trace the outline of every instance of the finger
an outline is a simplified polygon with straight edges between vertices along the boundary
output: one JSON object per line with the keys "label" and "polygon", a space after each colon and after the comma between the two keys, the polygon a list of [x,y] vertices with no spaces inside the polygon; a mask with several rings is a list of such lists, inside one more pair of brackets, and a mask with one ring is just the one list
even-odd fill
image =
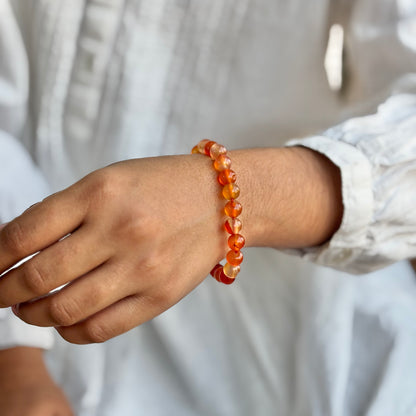
{"label": "finger", "polygon": [[103,238],[95,233],[92,225],[85,225],[66,238],[50,246],[18,267],[7,272],[0,280],[0,307],[5,307],[24,302],[47,294],[51,291],[87,273],[107,261],[111,255],[112,249],[107,244],[102,244]]}
{"label": "finger", "polygon": [[132,293],[131,283],[126,275],[127,273],[120,270],[120,264],[110,261],[71,283],[59,291],[48,296],[32,302],[20,304],[13,308],[13,312],[21,319],[30,324],[40,326],[68,326],[73,325],[97,313],[124,298],[128,296]]}
{"label": "finger", "polygon": [[0,274],[12,266],[20,260],[43,249],[52,244],[79,227],[83,220],[86,210],[85,198],[81,197],[80,187],[73,186],[63,191],[55,194],[47,198],[43,201],[33,206],[18,217],[6,225],[0,232]]}
{"label": "finger", "polygon": [[126,332],[139,325],[153,318],[167,308],[161,308],[159,302],[155,302],[153,298],[138,295],[134,295],[123,299],[104,310],[94,315],[86,320],[74,325],[66,327],[56,327],[57,330],[63,338],[72,343],[78,344],[101,343]]}

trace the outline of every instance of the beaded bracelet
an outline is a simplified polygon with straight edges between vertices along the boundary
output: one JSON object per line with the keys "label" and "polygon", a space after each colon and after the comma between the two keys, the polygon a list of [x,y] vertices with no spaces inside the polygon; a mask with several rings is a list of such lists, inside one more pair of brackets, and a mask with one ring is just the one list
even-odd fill
{"label": "beaded bracelet", "polygon": [[192,154],[199,153],[210,157],[213,161],[213,167],[218,173],[218,181],[222,187],[222,194],[227,201],[223,212],[228,216],[224,224],[224,228],[230,235],[228,239],[228,245],[230,249],[226,256],[227,263],[224,266],[219,263],[211,270],[210,274],[219,282],[226,284],[230,284],[234,282],[237,275],[240,271],[240,265],[243,260],[243,255],[240,250],[245,244],[245,239],[240,233],[242,226],[242,222],[238,217],[242,211],[242,206],[236,199],[240,194],[240,190],[236,183],[236,173],[231,168],[231,159],[228,157],[226,148],[212,140],[204,139],[199,142],[192,150]]}

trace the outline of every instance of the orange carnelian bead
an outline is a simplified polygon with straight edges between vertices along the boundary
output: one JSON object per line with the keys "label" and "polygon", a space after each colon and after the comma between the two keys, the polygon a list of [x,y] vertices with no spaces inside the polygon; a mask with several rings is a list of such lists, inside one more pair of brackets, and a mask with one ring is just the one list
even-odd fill
{"label": "orange carnelian bead", "polygon": [[221,185],[225,186],[227,184],[236,182],[237,176],[235,172],[233,170],[229,169],[224,169],[226,170],[221,171],[218,176],[218,181]]}
{"label": "orange carnelian bead", "polygon": [[230,236],[228,240],[228,245],[230,249],[236,252],[243,248],[245,244],[245,239],[242,235],[238,234],[234,234]]}
{"label": "orange carnelian bead", "polygon": [[239,251],[230,250],[227,254],[226,259],[228,263],[234,266],[237,266],[241,264],[243,260],[243,254]]}
{"label": "orange carnelian bead", "polygon": [[240,271],[240,265],[234,266],[228,263],[226,263],[223,268],[223,271],[226,276],[230,278],[235,278]]}
{"label": "orange carnelian bead", "polygon": [[234,282],[235,280],[235,278],[231,278],[227,276],[224,272],[224,270],[223,266],[219,265],[221,267],[217,269],[216,268],[214,275],[214,277],[218,282],[226,284],[230,284]]}
{"label": "orange carnelian bead", "polygon": [[206,156],[210,156],[210,150],[213,145],[217,143],[214,141],[208,141],[208,144],[207,142],[204,148],[204,153]]}
{"label": "orange carnelian bead", "polygon": [[208,139],[204,139],[202,140],[197,144],[198,152],[202,154],[205,154],[205,148],[206,144],[211,140]]}
{"label": "orange carnelian bead", "polygon": [[242,225],[242,223],[240,219],[238,218],[228,218],[225,223],[224,226],[226,230],[229,234],[237,234],[241,231]]}
{"label": "orange carnelian bead", "polygon": [[241,221],[237,217],[242,213],[242,206],[236,199],[240,194],[240,190],[236,182],[236,173],[230,169],[231,165],[231,160],[227,155],[227,149],[214,141],[207,139],[203,139],[192,149],[191,153],[199,153],[209,156],[213,161],[214,168],[218,173],[218,182],[223,186],[222,193],[225,199],[229,200],[224,209],[225,214],[230,217],[226,221],[224,225],[227,232],[231,234],[228,240],[228,245],[231,250],[226,254],[227,262],[224,266],[217,264],[209,273],[219,282],[226,284],[230,284],[234,282],[237,275],[240,271],[240,265],[243,260],[243,254],[239,251],[245,244],[245,240],[243,236],[239,234],[242,227]]}
{"label": "orange carnelian bead", "polygon": [[225,199],[230,200],[237,198],[240,194],[240,190],[238,186],[235,184],[228,184],[223,187],[222,193]]}
{"label": "orange carnelian bead", "polygon": [[216,143],[210,147],[210,151],[209,155],[213,161],[214,160],[217,159],[221,154],[225,154],[227,153],[227,149],[223,146],[218,144],[219,143]]}
{"label": "orange carnelian bead", "polygon": [[223,266],[222,265],[218,263],[218,265],[217,263],[214,267],[210,272],[211,276],[214,276],[215,272],[219,269],[222,269]]}
{"label": "orange carnelian bead", "polygon": [[241,214],[242,210],[242,205],[236,200],[230,200],[225,206],[224,211],[226,215],[232,218],[238,217]]}
{"label": "orange carnelian bead", "polygon": [[220,282],[219,277],[220,277],[220,273],[222,273],[223,267],[222,265],[218,263],[211,271],[210,273],[216,280]]}
{"label": "orange carnelian bead", "polygon": [[221,279],[220,281],[221,283],[229,285],[235,282],[236,279],[234,278],[230,278],[227,276],[226,276],[224,272],[223,272],[220,278]]}
{"label": "orange carnelian bead", "polygon": [[220,172],[226,169],[229,169],[231,165],[231,159],[227,156],[223,154],[222,153],[214,162],[214,169],[219,172]]}
{"label": "orange carnelian bead", "polygon": [[219,278],[217,279],[220,283],[227,284],[227,285],[231,284],[235,282],[235,278],[231,278],[226,275],[222,269],[221,272],[219,274]]}
{"label": "orange carnelian bead", "polygon": [[221,264],[217,264],[211,271],[210,273],[218,282],[226,284],[230,284],[234,282],[236,278],[231,278],[227,276],[224,272],[224,268]]}

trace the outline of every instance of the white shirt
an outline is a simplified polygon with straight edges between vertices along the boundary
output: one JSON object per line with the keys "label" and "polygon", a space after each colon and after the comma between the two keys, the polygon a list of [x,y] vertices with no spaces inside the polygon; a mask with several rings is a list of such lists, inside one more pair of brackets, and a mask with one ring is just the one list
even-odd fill
{"label": "white shirt", "polygon": [[[75,347],[58,340],[49,354],[51,369],[66,391],[79,415],[226,415],[412,415],[416,410],[416,365],[415,278],[406,261],[358,278],[346,273],[365,273],[416,255],[416,178],[416,5],[402,0],[344,1],[269,0],[229,2],[222,0],[203,1],[73,0],[14,1],[0,0],[0,136],[1,142],[0,217],[5,222],[50,190],[62,189],[93,169],[118,160],[171,153],[186,153],[200,137],[216,137],[229,147],[282,146],[289,139],[324,153],[341,168],[344,212],[342,226],[326,246],[296,252],[297,258],[269,249],[249,249],[238,285],[225,289],[210,278],[170,311],[123,336],[102,345]],[[330,90],[323,67],[329,25],[339,21],[346,30],[346,68],[349,80],[342,95]],[[0,341],[5,347],[15,344],[51,346],[51,335],[22,325],[8,315],[0,323]],[[315,263],[300,261],[300,255]]]}

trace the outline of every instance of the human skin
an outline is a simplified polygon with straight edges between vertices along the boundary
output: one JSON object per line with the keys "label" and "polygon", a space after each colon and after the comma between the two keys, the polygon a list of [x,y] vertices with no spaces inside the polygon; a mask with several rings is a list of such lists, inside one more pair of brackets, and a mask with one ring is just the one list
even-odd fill
{"label": "human skin", "polygon": [[[0,273],[32,253],[41,252],[22,265],[6,273],[0,281],[0,307],[14,306],[14,313],[24,321],[33,325],[54,327],[66,341],[79,344],[103,342],[155,317],[176,303],[203,281],[212,268],[226,253],[226,234],[223,229],[221,211],[224,205],[211,161],[203,155],[182,155],[124,161],[94,172],[72,186],[45,199],[5,226],[0,232]],[[341,180],[339,170],[325,157],[304,147],[278,149],[254,149],[229,152],[243,193],[239,199],[243,206],[242,220],[247,246],[261,246],[281,248],[314,246],[325,242],[339,226],[342,216]],[[68,283],[66,287],[55,293],[48,292]]]}
{"label": "human skin", "polygon": [[0,351],[0,414],[3,416],[74,416],[70,406],[64,394],[51,378],[43,362],[41,349],[25,347],[18,347]]}
{"label": "human skin", "polygon": [[[41,349],[32,347],[16,347],[0,350],[0,407],[2,416],[75,416],[64,393],[51,377],[45,365],[43,358],[43,352]],[[5,226],[0,225],[0,230]]]}
{"label": "human skin", "polygon": [[[222,228],[222,210],[225,203],[219,194],[220,189],[210,159],[200,155],[180,156],[135,160],[116,164],[93,173],[68,189],[52,196],[27,211],[0,231],[0,268],[2,272],[22,258],[41,249],[40,254],[0,279],[0,304],[4,307],[21,303],[14,313],[27,322],[43,326],[54,326],[67,341],[78,343],[100,342],[126,331],[159,314],[177,302],[202,281],[211,269],[226,254],[226,234]],[[313,151],[301,147],[285,149],[255,149],[230,152],[242,193],[239,199],[243,205],[243,233],[248,246],[267,246],[279,248],[313,246],[327,241],[339,226],[342,216],[341,180],[339,169],[325,157]],[[7,395],[0,382],[0,407],[6,416],[72,416],[67,400],[45,370],[40,350],[33,348],[14,348],[0,351],[0,379],[8,381]],[[67,282],[73,283],[59,292],[35,301],[31,300]],[[56,241],[71,232],[71,236],[60,242]]]}

